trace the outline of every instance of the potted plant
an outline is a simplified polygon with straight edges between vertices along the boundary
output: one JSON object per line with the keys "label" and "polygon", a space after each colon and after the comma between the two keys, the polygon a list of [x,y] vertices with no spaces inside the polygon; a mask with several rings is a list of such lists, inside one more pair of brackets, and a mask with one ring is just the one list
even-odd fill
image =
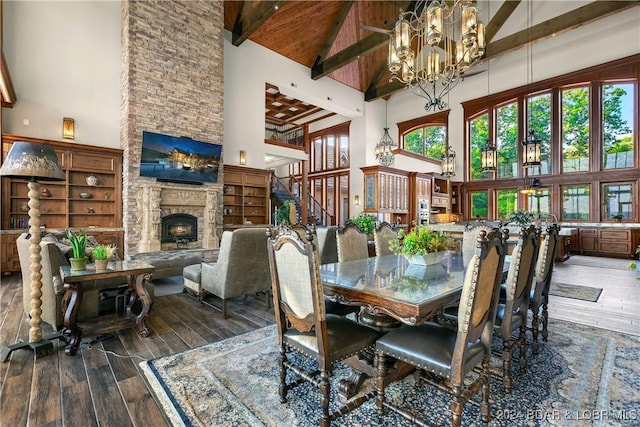
{"label": "potted plant", "polygon": [[522,227],[526,226],[532,223],[535,217],[533,213],[524,209],[520,209],[515,211],[510,214],[510,222],[511,222]]}
{"label": "potted plant", "polygon": [[76,233],[70,230],[67,231],[67,237],[68,237],[73,254],[73,258],[70,258],[71,268],[72,271],[80,271],[86,269],[86,264],[87,260],[86,255],[86,246],[87,238],[81,229]]}
{"label": "potted plant", "polygon": [[623,214],[619,212],[611,217],[617,222],[621,222],[621,221],[623,218]]}
{"label": "potted plant", "polygon": [[106,270],[109,261],[115,253],[116,247],[112,245],[108,245],[100,244],[94,248],[91,252],[92,256],[94,260],[96,270]]}
{"label": "potted plant", "polygon": [[[629,266],[629,269],[632,270],[636,271],[637,275],[636,279],[640,280],[640,271],[639,261],[632,261]],[[640,255],[640,245],[638,245],[635,252],[637,254],[635,255]]]}
{"label": "potted plant", "polygon": [[357,227],[360,231],[364,233],[371,238],[375,229],[375,221],[373,217],[369,215],[362,213],[357,217],[351,218],[349,221]]}
{"label": "potted plant", "polygon": [[403,229],[399,230],[397,238],[391,241],[390,248],[394,253],[404,255],[411,263],[423,265],[430,265],[439,263],[444,256],[446,251],[451,250],[458,250],[459,243],[445,232],[430,229],[428,225],[414,224],[413,228],[407,233]]}
{"label": "potted plant", "polygon": [[286,202],[276,209],[276,225],[281,225],[283,226],[290,225],[290,203]]}

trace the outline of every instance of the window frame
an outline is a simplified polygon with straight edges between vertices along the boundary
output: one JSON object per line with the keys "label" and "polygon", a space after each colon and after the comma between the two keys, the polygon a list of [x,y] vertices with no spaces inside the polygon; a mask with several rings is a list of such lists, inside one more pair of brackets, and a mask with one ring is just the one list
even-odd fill
{"label": "window frame", "polygon": [[416,118],[406,121],[397,123],[398,131],[398,136],[399,146],[398,151],[394,150],[395,153],[404,155],[439,165],[441,164],[441,159],[435,159],[404,149],[404,136],[407,134],[419,129],[432,126],[445,126],[445,148],[449,146],[449,132],[448,119],[450,110],[445,110],[440,112]]}

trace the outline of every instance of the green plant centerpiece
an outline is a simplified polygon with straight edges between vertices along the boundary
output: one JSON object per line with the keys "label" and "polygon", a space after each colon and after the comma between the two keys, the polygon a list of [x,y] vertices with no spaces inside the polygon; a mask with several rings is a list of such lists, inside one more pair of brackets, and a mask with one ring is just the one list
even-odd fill
{"label": "green plant centerpiece", "polygon": [[428,225],[415,224],[409,233],[399,229],[397,238],[390,242],[390,248],[394,253],[403,255],[410,263],[422,265],[431,265],[440,263],[446,251],[451,250],[458,250],[459,246],[458,242],[443,231],[433,230],[428,227]]}
{"label": "green plant centerpiece", "polygon": [[71,248],[72,248],[73,256],[70,260],[71,266],[71,271],[80,271],[86,269],[87,256],[86,258],[86,247],[87,237],[81,229],[77,233],[70,230],[67,231],[67,237],[69,240]]}
{"label": "green plant centerpiece", "polygon": [[[640,270],[639,265],[638,265],[640,261],[632,261],[629,266],[629,269],[635,271],[636,271],[637,274],[636,279],[640,280]],[[636,255],[640,255],[640,245],[638,245],[635,252]]]}
{"label": "green plant centerpiece", "polygon": [[101,244],[91,249],[91,254],[94,260],[96,270],[106,270],[109,260],[115,255],[116,247],[112,245],[107,245]]}
{"label": "green plant centerpiece", "polygon": [[375,229],[375,220],[372,216],[362,213],[357,217],[351,218],[349,221],[353,224],[362,232],[369,236],[372,236]]}
{"label": "green plant centerpiece", "polygon": [[276,217],[277,225],[286,226],[286,225],[290,225],[290,203],[286,202],[276,209]]}
{"label": "green plant centerpiece", "polygon": [[535,217],[533,213],[524,209],[520,209],[515,211],[510,214],[510,222],[514,224],[522,227],[527,226],[533,222]]}

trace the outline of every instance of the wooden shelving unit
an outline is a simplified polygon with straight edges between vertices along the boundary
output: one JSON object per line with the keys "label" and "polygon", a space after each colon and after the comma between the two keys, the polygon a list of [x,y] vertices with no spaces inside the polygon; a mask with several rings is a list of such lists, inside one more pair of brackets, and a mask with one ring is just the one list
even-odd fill
{"label": "wooden shelving unit", "polygon": [[407,171],[380,166],[370,166],[361,168],[364,174],[364,196],[365,202],[363,212],[376,215],[379,221],[384,221],[405,226],[409,224],[409,180]]}
{"label": "wooden shelving unit", "polygon": [[231,165],[224,165],[223,210],[223,220],[224,226],[230,226],[248,224],[269,224],[270,220],[269,215],[270,192],[269,188],[269,171],[265,170]]}
{"label": "wooden shelving unit", "polygon": [[[66,177],[65,181],[41,183],[41,195],[40,199],[41,225],[48,231],[59,231],[69,228],[75,229],[82,228],[86,233],[95,237],[99,242],[116,244],[122,253],[123,245],[122,216],[122,150],[11,135],[2,135],[2,160],[6,158],[10,148],[15,141],[25,141],[49,145],[53,147]],[[0,259],[3,272],[20,270],[14,241],[20,233],[28,231],[28,189],[26,180],[2,178],[2,252]],[[81,197],[80,193],[86,193],[86,198]]]}

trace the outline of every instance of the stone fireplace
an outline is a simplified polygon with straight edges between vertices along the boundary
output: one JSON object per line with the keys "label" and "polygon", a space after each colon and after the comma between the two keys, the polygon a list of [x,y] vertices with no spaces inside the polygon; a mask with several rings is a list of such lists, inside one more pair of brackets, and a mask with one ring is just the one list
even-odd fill
{"label": "stone fireplace", "polygon": [[175,249],[179,239],[180,247],[187,248],[218,248],[218,228],[219,204],[222,185],[216,184],[204,187],[185,186],[164,183],[160,184],[154,183],[141,186],[138,190],[136,206],[138,224],[141,230],[141,237],[137,252],[149,252],[153,251]]}

